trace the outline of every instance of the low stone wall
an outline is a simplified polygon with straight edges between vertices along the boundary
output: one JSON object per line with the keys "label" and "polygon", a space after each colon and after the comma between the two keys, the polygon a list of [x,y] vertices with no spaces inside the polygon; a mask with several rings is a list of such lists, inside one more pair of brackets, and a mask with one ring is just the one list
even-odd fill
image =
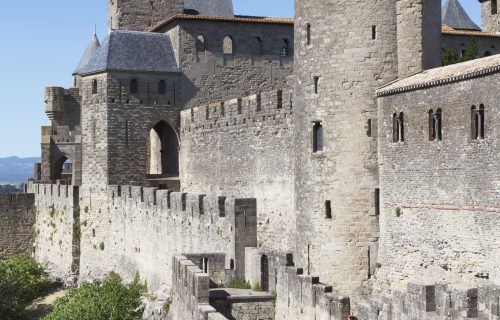
{"label": "low stone wall", "polygon": [[217,251],[225,254],[225,259],[222,263],[226,269],[234,269],[235,275],[245,275],[244,247],[256,245],[256,211],[257,205],[255,199],[238,199],[177,192],[132,186],[109,186],[103,199],[83,197],[82,204],[82,231],[81,280],[89,280],[102,277],[111,271],[117,272],[126,280],[131,280],[137,272],[148,281],[149,291],[155,291],[161,288],[170,289],[172,282],[172,260],[175,255],[186,253],[192,254]]}
{"label": "low stone wall", "polygon": [[34,194],[0,194],[0,259],[5,258],[9,258],[21,254],[30,254],[32,249],[35,219],[34,209]]}
{"label": "low stone wall", "polygon": [[417,319],[422,320],[445,320],[452,319],[456,320],[477,319],[499,319],[500,315],[500,287],[486,284],[478,287],[464,285],[450,284],[440,284],[408,283],[406,291],[402,292],[394,292],[386,298],[357,304],[357,315],[360,320],[382,319],[399,320]]}
{"label": "low stone wall", "polygon": [[192,319],[195,320],[222,320],[227,318],[220,314],[209,304],[210,288],[210,276],[201,269],[194,263],[184,256],[179,255],[173,258],[172,302],[170,313],[171,319],[176,320]]}
{"label": "low stone wall", "polygon": [[332,286],[326,285],[320,282],[320,278],[309,275],[305,275],[303,269],[294,266],[293,258],[291,254],[285,254],[277,252],[269,252],[261,251],[255,248],[247,248],[246,253],[247,261],[254,261],[253,268],[247,265],[247,280],[254,284],[260,284],[261,288],[265,286],[264,281],[268,283],[270,292],[276,292],[276,313],[275,318],[279,320],[308,320],[312,319],[323,320],[345,320],[351,311],[350,306],[350,298],[339,295]]}

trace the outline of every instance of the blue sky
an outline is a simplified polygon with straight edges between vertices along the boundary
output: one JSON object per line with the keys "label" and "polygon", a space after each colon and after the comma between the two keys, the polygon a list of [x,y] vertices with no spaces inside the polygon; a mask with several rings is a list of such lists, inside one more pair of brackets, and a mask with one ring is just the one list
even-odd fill
{"label": "blue sky", "polygon": [[[40,126],[50,124],[44,113],[43,88],[50,85],[68,87],[72,85],[71,75],[92,34],[95,23],[101,40],[106,33],[106,1],[102,0],[24,0],[5,3],[0,11],[0,38],[3,43],[0,52],[0,135],[0,157],[11,156],[40,156]],[[236,14],[267,16],[293,16],[293,0],[233,0]],[[479,3],[475,0],[460,0],[476,23],[480,24]]]}

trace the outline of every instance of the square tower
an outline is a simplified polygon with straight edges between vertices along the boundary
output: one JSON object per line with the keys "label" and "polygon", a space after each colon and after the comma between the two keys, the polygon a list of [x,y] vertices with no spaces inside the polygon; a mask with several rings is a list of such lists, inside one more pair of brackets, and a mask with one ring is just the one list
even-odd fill
{"label": "square tower", "polygon": [[138,31],[147,31],[159,23],[175,15],[184,13],[184,0],[108,0],[108,24],[111,29],[116,29]]}
{"label": "square tower", "polygon": [[500,17],[498,9],[498,5],[497,0],[479,0],[481,4],[482,30],[488,32],[500,32]]}

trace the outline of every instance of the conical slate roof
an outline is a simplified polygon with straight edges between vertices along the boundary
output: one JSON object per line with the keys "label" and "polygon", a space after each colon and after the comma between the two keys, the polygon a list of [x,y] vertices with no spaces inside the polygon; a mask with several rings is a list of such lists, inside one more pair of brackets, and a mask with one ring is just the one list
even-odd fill
{"label": "conical slate roof", "polygon": [[82,69],[87,65],[93,56],[100,46],[100,44],[96,33],[94,30],[94,34],[90,42],[85,50],[83,55],[78,65],[73,73],[73,75],[75,75],[79,74]]}
{"label": "conical slate roof", "polygon": [[447,0],[442,12],[442,23],[454,29],[463,30],[481,30],[471,19],[462,6],[458,0]]}
{"label": "conical slate roof", "polygon": [[234,13],[232,0],[185,0],[184,8],[189,10],[193,10],[197,11],[200,15],[209,16],[234,16]]}

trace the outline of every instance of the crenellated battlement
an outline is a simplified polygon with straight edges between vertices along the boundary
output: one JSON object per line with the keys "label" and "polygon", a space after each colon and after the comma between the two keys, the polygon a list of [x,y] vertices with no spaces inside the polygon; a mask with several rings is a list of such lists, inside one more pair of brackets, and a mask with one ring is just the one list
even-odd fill
{"label": "crenellated battlement", "polygon": [[46,197],[56,199],[69,199],[73,200],[74,196],[78,196],[78,192],[79,188],[78,186],[67,185],[53,184],[46,184],[30,183],[28,186],[28,191],[35,194],[37,198],[42,197]]}
{"label": "crenellated battlement", "polygon": [[50,120],[60,120],[63,116],[65,110],[66,104],[66,100],[69,96],[77,100],[80,100],[79,88],[73,88],[67,89],[60,87],[45,87],[45,96],[44,100],[45,104],[45,111],[47,115]]}
{"label": "crenellated battlement", "polygon": [[219,127],[225,127],[243,124],[247,124],[247,122],[260,123],[280,119],[285,119],[292,115],[293,101],[293,92],[289,89],[282,90],[270,91],[231,100],[215,102],[210,104],[196,107],[186,110],[181,113],[183,131],[190,127],[195,130],[204,129],[211,129]]}

